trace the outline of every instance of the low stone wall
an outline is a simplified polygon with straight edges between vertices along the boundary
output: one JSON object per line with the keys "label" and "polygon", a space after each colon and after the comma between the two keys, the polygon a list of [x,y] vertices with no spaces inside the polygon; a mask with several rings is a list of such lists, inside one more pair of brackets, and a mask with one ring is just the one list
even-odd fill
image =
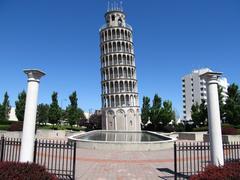
{"label": "low stone wall", "polygon": [[[169,137],[165,135],[150,131],[145,131],[146,132],[157,135],[162,137],[162,140],[156,141],[127,141],[125,138],[125,141],[118,140],[112,141],[106,141],[108,140],[103,141],[84,139],[80,139],[79,137],[84,135],[84,136],[93,134],[95,132],[100,131],[104,131],[102,130],[95,130],[85,133],[80,133],[74,136],[74,135],[68,138],[71,141],[76,141],[77,145],[78,148],[91,149],[103,150],[118,151],[153,151],[158,150],[169,149],[173,148],[173,144],[176,139]],[[127,132],[131,133],[133,131],[124,131],[122,132]],[[145,132],[144,131],[140,131],[143,132]],[[112,131],[107,131],[110,132]]]}
{"label": "low stone wall", "polygon": [[158,150],[169,149],[173,148],[173,146],[174,142],[172,141],[167,142],[149,143],[132,143],[134,142],[128,143],[124,143],[116,142],[118,143],[104,142],[85,142],[77,141],[77,146],[78,148],[91,149],[103,150],[120,151],[153,151]]}
{"label": "low stone wall", "polygon": [[11,138],[21,138],[22,136],[22,132],[20,131],[0,131],[0,135],[3,136]]}
{"label": "low stone wall", "polygon": [[163,135],[168,136],[175,139],[178,139],[179,133],[178,132],[174,132],[168,133],[156,132]]}
{"label": "low stone wall", "polygon": [[185,140],[200,141],[204,141],[204,134],[207,134],[207,132],[179,132],[178,137],[179,140]]}
{"label": "low stone wall", "polygon": [[[62,130],[48,130],[40,129],[42,130],[37,130],[36,138],[39,139],[45,139],[62,140],[67,140],[67,137],[71,136],[77,133],[75,132],[68,131]],[[5,137],[14,138],[21,138],[22,136],[22,132],[20,131],[0,131],[0,136],[4,135]],[[78,132],[77,132],[78,134],[80,133]]]}
{"label": "low stone wall", "polygon": [[[240,135],[223,135],[222,138],[223,143],[236,142],[240,142]],[[204,142],[209,142],[209,136],[210,135],[206,134],[204,136]]]}

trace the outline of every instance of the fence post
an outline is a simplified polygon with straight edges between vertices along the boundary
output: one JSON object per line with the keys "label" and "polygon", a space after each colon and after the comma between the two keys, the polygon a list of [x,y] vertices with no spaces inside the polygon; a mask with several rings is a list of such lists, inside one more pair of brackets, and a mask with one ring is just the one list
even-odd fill
{"label": "fence post", "polygon": [[174,143],[174,179],[177,180],[177,147],[175,146],[177,146],[175,141]]}
{"label": "fence post", "polygon": [[4,149],[5,139],[3,134],[1,137],[1,163],[3,160],[4,153]]}
{"label": "fence post", "polygon": [[73,159],[74,157],[73,162],[73,180],[75,180],[75,175],[76,161],[76,141],[74,141],[74,150]]}
{"label": "fence post", "polygon": [[34,146],[34,153],[33,162],[36,163],[36,159],[37,147],[37,139],[35,139]]}

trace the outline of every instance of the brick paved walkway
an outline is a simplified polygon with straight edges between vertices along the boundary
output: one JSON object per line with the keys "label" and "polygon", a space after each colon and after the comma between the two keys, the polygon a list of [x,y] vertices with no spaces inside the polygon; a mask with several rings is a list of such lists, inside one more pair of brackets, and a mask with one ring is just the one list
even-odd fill
{"label": "brick paved walkway", "polygon": [[87,180],[134,180],[138,180],[173,179],[173,166],[174,168],[173,159],[173,149],[161,150],[162,151],[139,152],[132,152],[110,151],[81,149],[77,149],[76,168],[76,179]]}

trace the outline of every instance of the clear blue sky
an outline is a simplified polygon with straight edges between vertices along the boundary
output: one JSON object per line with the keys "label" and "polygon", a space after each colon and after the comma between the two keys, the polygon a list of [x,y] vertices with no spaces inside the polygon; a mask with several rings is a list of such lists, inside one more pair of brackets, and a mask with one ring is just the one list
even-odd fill
{"label": "clear blue sky", "polygon": [[[0,0],[0,102],[5,91],[9,92],[12,107],[19,92],[27,87],[26,78],[22,71],[25,68],[39,68],[45,71],[47,75],[41,81],[39,97],[39,103],[51,103],[51,93],[56,90],[59,94],[59,104],[65,106],[69,103],[68,98],[69,94],[76,90],[79,98],[79,106],[86,111],[90,109],[100,109],[101,105],[100,98],[100,66],[99,37],[98,30],[104,23],[104,14],[107,9],[107,0],[20,0]],[[134,27],[134,38],[140,101],[143,95],[153,97],[156,92],[164,99],[171,99],[174,107],[182,114],[181,77],[195,69],[203,67],[208,67],[216,71],[222,71],[230,83],[235,82],[240,85],[240,0],[138,0],[123,0],[124,11],[127,15],[127,22]]]}

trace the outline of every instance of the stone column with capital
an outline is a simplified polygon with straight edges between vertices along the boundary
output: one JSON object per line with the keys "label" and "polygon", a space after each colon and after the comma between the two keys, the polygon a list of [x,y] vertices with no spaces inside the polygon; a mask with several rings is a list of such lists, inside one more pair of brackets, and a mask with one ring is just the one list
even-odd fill
{"label": "stone column with capital", "polygon": [[21,147],[20,158],[20,162],[33,162],[34,147],[35,133],[36,121],[37,105],[38,93],[40,78],[46,74],[42,72],[42,71],[34,69],[28,69],[24,70],[24,73],[27,74],[28,80],[27,94],[26,99],[25,110],[24,119],[23,130]]}
{"label": "stone column with capital", "polygon": [[213,72],[208,72],[200,76],[205,79],[207,88],[207,105],[208,113],[209,135],[210,143],[211,159],[213,164],[217,166],[222,165],[224,165],[223,149],[222,136],[221,128],[220,113],[219,103],[218,90],[218,79],[222,74],[223,73]]}

